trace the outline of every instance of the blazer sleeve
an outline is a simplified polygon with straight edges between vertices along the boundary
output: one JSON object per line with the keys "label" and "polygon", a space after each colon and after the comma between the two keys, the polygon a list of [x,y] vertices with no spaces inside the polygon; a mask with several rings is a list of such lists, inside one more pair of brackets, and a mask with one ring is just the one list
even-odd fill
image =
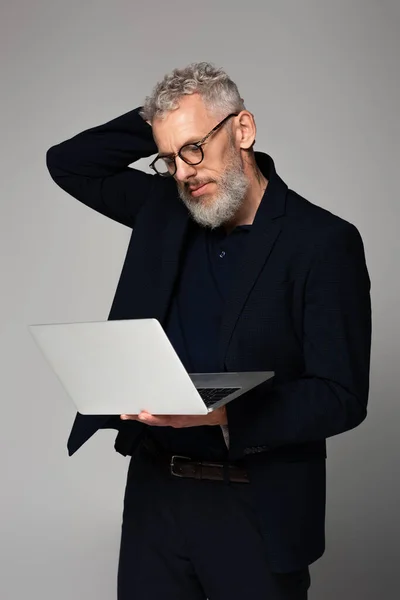
{"label": "blazer sleeve", "polygon": [[274,384],[262,391],[262,386],[228,404],[227,409],[231,454],[235,458],[285,445],[319,441],[354,428],[366,418],[369,383],[371,328],[370,281],[365,261],[363,244],[358,230],[352,224],[347,223],[328,234],[316,245],[307,279],[305,290],[303,324],[303,351],[306,369],[300,378]]}
{"label": "blazer sleeve", "polygon": [[139,107],[103,124],[86,130],[63,142],[51,147],[46,153],[46,164],[52,178],[61,188],[84,204],[102,214],[126,226],[133,227],[135,218],[143,203],[152,195],[154,187],[160,183],[160,178],[129,167],[131,163],[157,153],[157,147],[153,138],[151,126],[144,121],[139,113]]}

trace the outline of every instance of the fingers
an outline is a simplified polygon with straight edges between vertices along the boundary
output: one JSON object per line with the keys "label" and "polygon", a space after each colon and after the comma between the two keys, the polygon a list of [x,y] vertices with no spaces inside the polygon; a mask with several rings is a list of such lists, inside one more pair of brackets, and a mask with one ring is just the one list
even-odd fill
{"label": "fingers", "polygon": [[191,427],[210,424],[210,415],[205,417],[203,416],[171,415],[153,415],[142,410],[138,415],[134,415],[124,414],[119,417],[123,420],[135,420],[153,426],[162,426],[164,427],[169,426],[175,428]]}
{"label": "fingers", "polygon": [[167,415],[157,416],[152,415],[143,411],[143,412],[138,415],[138,420],[152,426],[164,426],[171,425],[171,419],[174,418]]}
{"label": "fingers", "polygon": [[143,411],[137,415],[124,414],[119,416],[123,420],[134,420],[148,423],[154,425],[162,425],[166,424],[170,417],[166,416],[156,417],[144,411]]}

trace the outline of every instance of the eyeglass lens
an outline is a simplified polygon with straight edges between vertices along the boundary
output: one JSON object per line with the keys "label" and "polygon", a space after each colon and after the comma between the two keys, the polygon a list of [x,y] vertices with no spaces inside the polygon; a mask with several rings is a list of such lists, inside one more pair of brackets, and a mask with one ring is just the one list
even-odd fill
{"label": "eyeglass lens", "polygon": [[[203,159],[203,155],[202,151],[200,147],[195,145],[185,145],[180,151],[179,156],[188,164],[192,165],[196,165],[200,163]],[[161,175],[167,175],[174,174],[175,170],[175,160],[168,157],[161,157],[154,163],[154,167],[157,172]]]}

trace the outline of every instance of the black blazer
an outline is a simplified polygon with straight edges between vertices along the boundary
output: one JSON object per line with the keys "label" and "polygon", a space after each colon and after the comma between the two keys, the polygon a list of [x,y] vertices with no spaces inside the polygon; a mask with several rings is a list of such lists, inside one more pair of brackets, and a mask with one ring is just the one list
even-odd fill
{"label": "black blazer", "polygon": [[[301,568],[317,559],[324,551],[325,481],[325,439],[358,426],[365,418],[368,395],[371,329],[370,285],[361,237],[353,225],[308,201],[289,189],[276,173],[272,159],[265,154],[255,153],[259,164],[268,164],[269,185],[256,215],[246,250],[241,259],[221,328],[219,348],[220,371],[275,370],[275,380],[250,392],[227,405],[231,460],[244,460],[251,475],[255,501],[272,568],[280,572]],[[102,125],[87,130],[49,149],[47,153],[47,166],[54,181],[64,190],[91,208],[133,229],[128,249],[109,317],[115,319],[156,317],[163,325],[177,276],[189,219],[188,211],[178,197],[175,182],[128,167],[134,161],[157,153],[151,129],[136,109]],[[124,455],[133,454],[147,426],[137,422],[121,422],[118,417],[78,415],[67,443],[70,456],[99,428],[113,427],[119,430],[114,447]]]}

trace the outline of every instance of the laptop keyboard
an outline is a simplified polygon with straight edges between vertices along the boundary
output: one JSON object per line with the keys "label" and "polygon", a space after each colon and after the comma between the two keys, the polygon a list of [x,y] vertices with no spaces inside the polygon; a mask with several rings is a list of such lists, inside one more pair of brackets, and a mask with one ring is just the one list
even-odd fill
{"label": "laptop keyboard", "polygon": [[237,391],[241,389],[240,387],[235,387],[233,388],[197,388],[197,390],[207,407],[211,406],[220,400]]}

